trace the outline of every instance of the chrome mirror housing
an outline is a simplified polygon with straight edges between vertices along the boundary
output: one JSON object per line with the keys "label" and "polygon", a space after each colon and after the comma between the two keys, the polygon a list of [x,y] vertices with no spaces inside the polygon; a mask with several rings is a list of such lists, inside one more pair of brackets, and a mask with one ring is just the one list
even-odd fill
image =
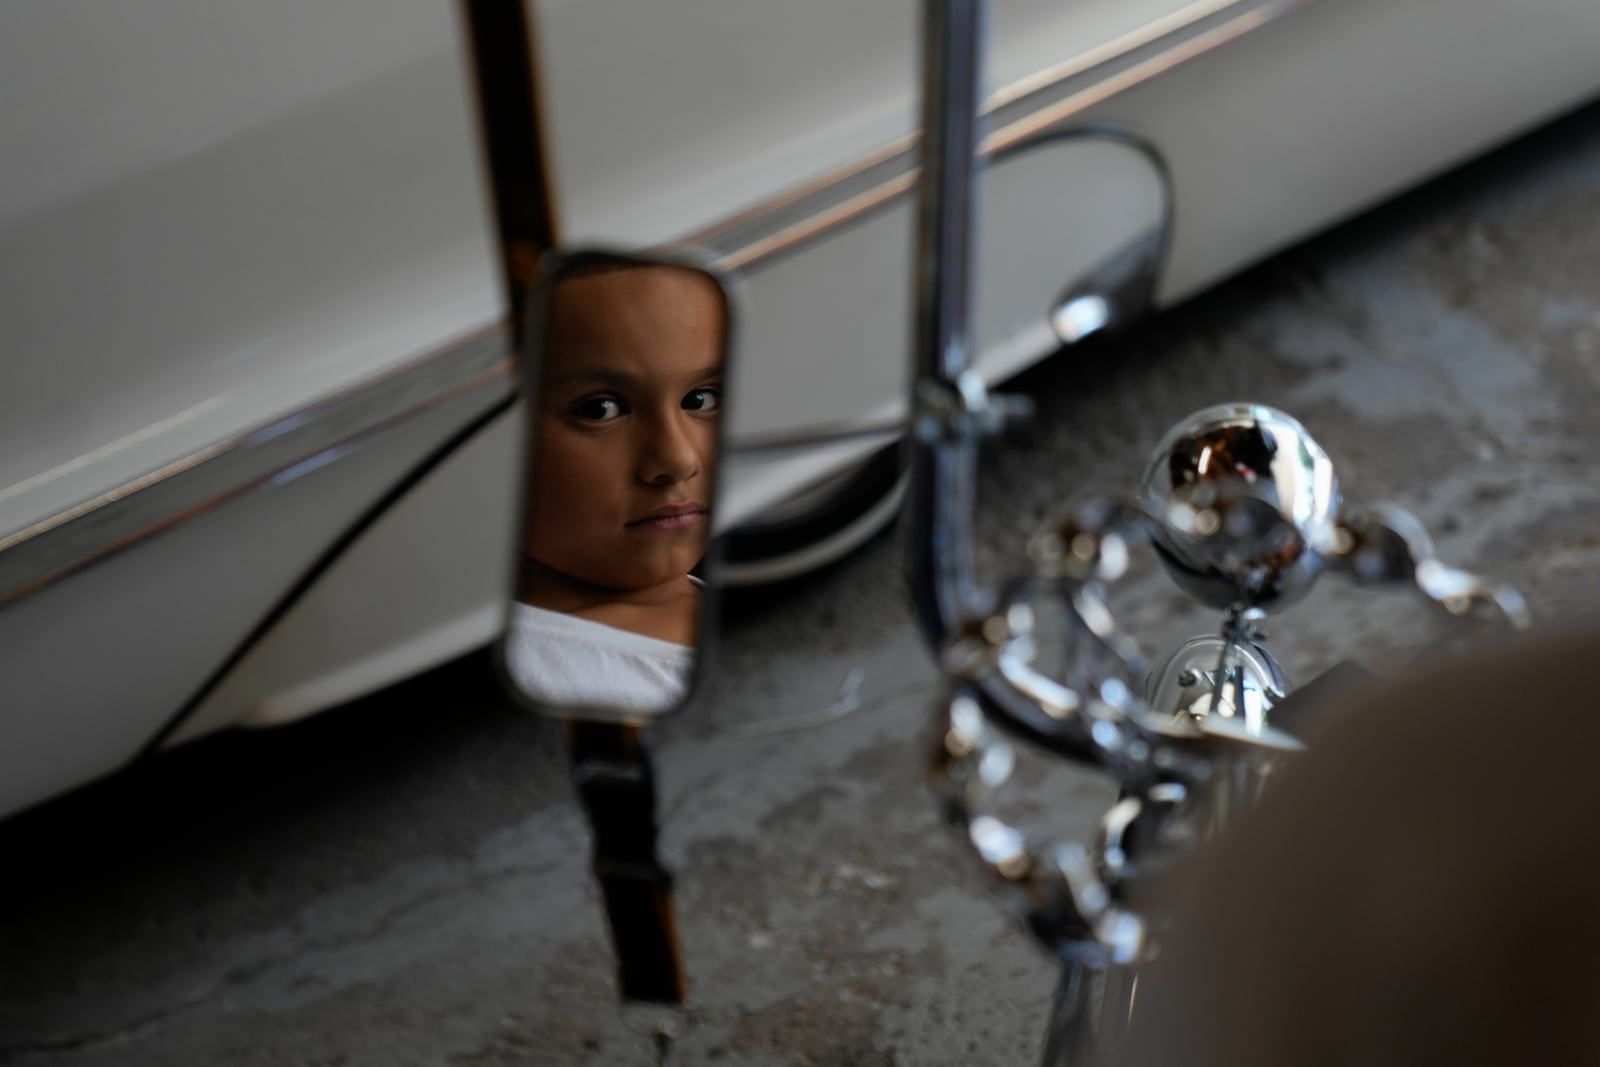
{"label": "chrome mirror housing", "polygon": [[550,257],[530,304],[522,371],[527,453],[514,582],[499,658],[509,687],[527,704],[554,716],[615,722],[645,721],[681,707],[691,694],[707,612],[706,563],[711,537],[731,304],[721,279],[689,258],[580,252]]}

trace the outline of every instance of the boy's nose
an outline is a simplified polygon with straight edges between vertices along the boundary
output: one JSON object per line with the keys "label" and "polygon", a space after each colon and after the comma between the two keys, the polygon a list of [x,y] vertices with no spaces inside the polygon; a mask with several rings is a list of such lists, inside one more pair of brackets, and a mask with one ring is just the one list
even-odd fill
{"label": "boy's nose", "polygon": [[701,457],[690,427],[685,425],[681,418],[673,417],[664,420],[651,431],[642,454],[639,474],[642,481],[654,485],[669,485],[685,481],[699,473]]}

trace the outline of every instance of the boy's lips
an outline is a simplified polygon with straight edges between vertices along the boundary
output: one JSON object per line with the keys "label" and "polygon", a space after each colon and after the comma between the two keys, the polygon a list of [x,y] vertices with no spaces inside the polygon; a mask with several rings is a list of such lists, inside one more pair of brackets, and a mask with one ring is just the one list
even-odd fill
{"label": "boy's lips", "polygon": [[626,524],[627,528],[643,532],[664,532],[688,528],[706,521],[707,509],[705,505],[691,503],[665,506],[654,511],[642,518],[631,521]]}

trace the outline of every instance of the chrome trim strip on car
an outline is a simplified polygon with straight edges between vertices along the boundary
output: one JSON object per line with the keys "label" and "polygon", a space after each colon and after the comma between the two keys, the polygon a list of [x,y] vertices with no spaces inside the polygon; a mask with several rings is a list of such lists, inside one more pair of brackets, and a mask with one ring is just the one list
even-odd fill
{"label": "chrome trim strip on car", "polygon": [[15,601],[89,564],[156,533],[204,513],[250,489],[269,482],[290,480],[317,468],[364,435],[478,389],[504,382],[494,393],[496,400],[509,393],[511,350],[509,329],[501,322],[344,389],[301,410],[235,437],[204,448],[61,512],[0,538],[0,606]]}
{"label": "chrome trim strip on car", "polygon": [[[1176,67],[1223,46],[1317,0],[1199,0],[1075,58],[1005,88],[985,102],[988,133],[978,148],[982,158],[998,156],[1069,122],[1109,98],[1151,80]],[[742,270],[809,241],[891,203],[914,188],[919,178],[918,134],[912,132],[858,160],[691,235],[677,243],[712,250],[720,270]]]}

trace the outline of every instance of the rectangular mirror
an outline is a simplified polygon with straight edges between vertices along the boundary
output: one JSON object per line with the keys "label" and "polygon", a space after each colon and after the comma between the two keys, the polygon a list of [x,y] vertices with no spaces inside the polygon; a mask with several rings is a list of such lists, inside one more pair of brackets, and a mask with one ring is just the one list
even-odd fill
{"label": "rectangular mirror", "polygon": [[552,257],[531,300],[522,372],[527,451],[514,581],[500,660],[506,680],[520,699],[543,712],[563,717],[627,721],[656,717],[682,706],[691,691],[708,600],[703,571],[710,535],[730,320],[729,296],[719,278],[687,260],[585,252]]}

